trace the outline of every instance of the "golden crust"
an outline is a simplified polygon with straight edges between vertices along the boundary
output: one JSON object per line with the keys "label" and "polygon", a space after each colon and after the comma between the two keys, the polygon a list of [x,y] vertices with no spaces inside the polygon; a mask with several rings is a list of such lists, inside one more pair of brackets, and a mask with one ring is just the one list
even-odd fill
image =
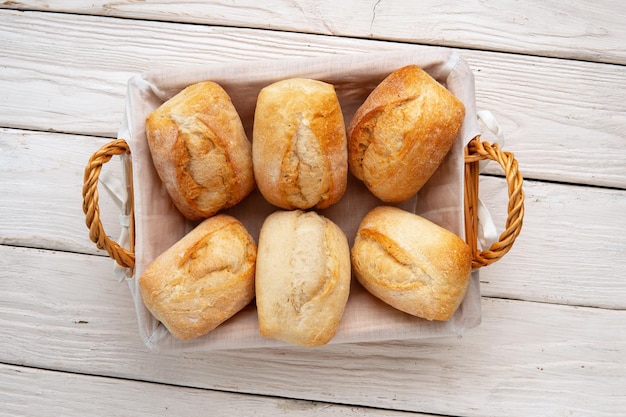
{"label": "golden crust", "polygon": [[218,84],[211,82],[203,82],[189,86],[166,102],[147,117],[146,124],[146,133],[150,150],[155,168],[174,203],[181,213],[191,221],[209,217],[222,209],[235,205],[254,189],[254,180],[252,166],[251,145],[246,136],[241,120],[228,95]]}
{"label": "golden crust", "polygon": [[390,206],[380,206],[368,213],[360,224],[351,254],[353,267],[356,278],[369,292],[395,308],[415,316],[431,320],[446,320],[450,319],[464,298],[471,275],[471,253],[468,245],[455,234],[417,215]]}
{"label": "golden crust", "polygon": [[256,301],[261,335],[301,346],[312,347],[326,344],[335,336],[341,320],[349,294],[351,274],[350,257],[347,239],[339,227],[316,212],[290,211],[278,211],[269,216],[263,224],[260,235],[256,275]]}
{"label": "golden crust", "polygon": [[251,302],[254,297],[254,276],[256,257],[256,244],[241,223],[231,216],[220,214],[204,221],[179,241],[153,261],[139,278],[140,293],[147,308],[170,332],[174,337],[183,340],[199,337],[209,332],[231,317]]}
{"label": "golden crust", "polygon": [[269,203],[285,209],[294,209],[325,208],[339,201],[346,189],[348,168],[347,159],[347,140],[343,116],[336,93],[332,85],[316,80],[296,78],[279,81],[266,87],[259,94],[255,111],[252,149],[254,173],[259,190]]}
{"label": "golden crust", "polygon": [[349,165],[351,172],[366,185],[373,194],[384,202],[402,202],[416,194],[434,173],[454,143],[460,131],[465,113],[464,105],[445,88],[419,67],[412,65],[395,70],[376,87],[356,112],[348,127]]}

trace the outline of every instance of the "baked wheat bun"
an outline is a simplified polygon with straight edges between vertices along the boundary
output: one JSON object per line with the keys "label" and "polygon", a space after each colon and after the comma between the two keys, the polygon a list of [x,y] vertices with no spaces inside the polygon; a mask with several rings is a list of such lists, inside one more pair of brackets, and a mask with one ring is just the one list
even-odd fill
{"label": "baked wheat bun", "polygon": [[386,202],[402,202],[416,194],[434,173],[459,135],[465,112],[462,102],[424,71],[414,64],[394,71],[375,88],[356,112],[348,127],[349,149],[349,167],[354,176],[363,181],[372,194]]}
{"label": "baked wheat bun", "polygon": [[280,81],[263,88],[258,96],[254,119],[252,148],[254,173],[259,191],[269,203],[284,209],[323,209],[339,201],[346,189],[348,168],[347,157],[347,140],[343,116],[336,93],[332,85],[316,80],[296,78]]}
{"label": "baked wheat bun", "polygon": [[471,253],[468,245],[455,234],[415,214],[394,207],[379,206],[368,213],[360,224],[351,253],[353,269],[358,280],[370,293],[397,309],[415,316],[431,320],[446,320],[450,319],[464,298],[470,280],[471,270]]}
{"label": "baked wheat bun", "polygon": [[187,219],[196,220],[209,217],[221,210],[235,205],[251,192],[254,187],[251,153],[251,144],[247,138],[239,116],[228,95],[218,84],[211,82],[202,82],[189,86],[156,109],[146,120],[146,133],[151,154],[157,172],[175,205]]}
{"label": "baked wheat bun", "polygon": [[174,337],[183,340],[192,339],[206,334],[234,315],[254,299],[254,277],[256,254],[256,244],[242,224],[231,216],[219,214],[205,220],[151,263],[139,279],[140,292],[145,306],[170,332]]}
{"label": "baked wheat bun", "polygon": [[297,345],[308,347],[323,345],[329,342],[337,332],[349,294],[351,274],[349,247],[346,237],[340,228],[331,221],[313,212],[293,211],[275,211],[264,222],[260,232],[256,274],[256,301],[261,335]]}

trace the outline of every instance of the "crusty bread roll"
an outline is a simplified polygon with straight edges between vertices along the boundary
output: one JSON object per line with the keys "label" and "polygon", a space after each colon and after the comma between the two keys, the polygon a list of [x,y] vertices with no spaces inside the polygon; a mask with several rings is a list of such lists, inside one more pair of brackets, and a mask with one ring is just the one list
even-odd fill
{"label": "crusty bread roll", "polygon": [[352,263],[356,278],[368,291],[383,301],[397,309],[415,316],[431,320],[449,320],[464,298],[470,280],[471,270],[471,253],[468,245],[455,234],[415,214],[391,206],[378,206],[366,215],[359,227],[351,253]]}
{"label": "crusty bread roll", "polygon": [[340,228],[328,219],[313,212],[293,211],[277,211],[267,217],[260,230],[256,275],[256,300],[261,336],[281,340],[292,344],[309,347],[323,345],[329,342],[337,332],[349,294],[351,274],[349,247],[346,237]]}
{"label": "crusty bread roll", "polygon": [[356,112],[348,127],[349,147],[349,167],[354,176],[363,181],[372,194],[386,202],[402,202],[416,194],[434,173],[459,135],[465,112],[464,105],[456,97],[424,71],[414,64],[394,71],[375,88]]}
{"label": "crusty bread roll", "polygon": [[245,228],[236,218],[223,214],[219,214],[205,220],[151,263],[139,278],[139,287],[144,304],[148,309],[170,332],[174,337],[183,340],[199,337],[209,332],[234,315],[254,299],[254,276],[256,256],[256,244]]}
{"label": "crusty bread roll", "polygon": [[151,154],[157,172],[177,208],[187,219],[196,220],[209,217],[221,210],[235,205],[251,192],[254,187],[251,153],[251,144],[247,138],[239,116],[228,95],[218,84],[211,82],[202,82],[189,86],[156,109],[146,120],[146,133]]}
{"label": "crusty bread roll", "polygon": [[347,140],[343,116],[336,93],[332,85],[316,80],[296,78],[280,81],[263,88],[258,96],[254,119],[252,148],[254,172],[258,188],[267,201],[276,206],[286,209],[323,209],[339,201],[346,189],[348,168],[347,157]]}

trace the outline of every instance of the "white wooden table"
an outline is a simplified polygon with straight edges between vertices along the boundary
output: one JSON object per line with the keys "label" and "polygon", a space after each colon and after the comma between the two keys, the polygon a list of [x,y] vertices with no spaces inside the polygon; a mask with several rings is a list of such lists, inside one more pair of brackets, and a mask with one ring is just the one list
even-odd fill
{"label": "white wooden table", "polygon": [[[536,416],[621,416],[626,408],[626,18],[626,2],[602,0],[567,2],[519,1],[283,1],[62,1],[29,0],[0,2],[0,415],[37,416],[357,415]],[[176,355],[148,353],[138,337],[136,319],[128,287],[114,280],[111,260],[89,240],[81,205],[82,174],[89,155],[116,136],[123,115],[127,79],[148,69],[203,63],[390,50],[408,43],[456,48],[474,70],[478,108],[492,110],[506,133],[505,149],[515,153],[525,178],[526,212],[523,231],[512,250],[499,262],[481,270],[483,324],[460,337],[330,346],[311,350],[293,348],[240,350]],[[506,214],[506,187],[500,170],[494,166],[481,179],[481,196],[501,226]],[[102,219],[112,237],[119,235],[118,210],[111,200],[101,199]]]}

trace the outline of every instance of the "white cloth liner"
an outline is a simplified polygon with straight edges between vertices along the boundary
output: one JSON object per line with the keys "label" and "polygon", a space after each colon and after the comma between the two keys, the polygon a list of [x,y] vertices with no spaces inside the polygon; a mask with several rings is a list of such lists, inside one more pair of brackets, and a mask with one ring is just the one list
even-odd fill
{"label": "white cloth liner", "polygon": [[[478,201],[478,240],[479,248],[484,250],[490,248],[492,244],[498,241],[499,235],[490,213],[480,198]],[[485,126],[489,131],[495,135],[495,140],[489,141],[493,144],[497,144],[502,148],[504,145],[504,134],[503,130],[492,113],[487,110],[481,110],[477,112],[477,117]],[[488,163],[493,162],[490,160],[480,161],[480,171],[482,172]]]}
{"label": "white cloth liner", "polygon": [[[412,46],[400,52],[335,55],[317,58],[247,62],[169,69],[145,73],[134,77],[129,81],[125,115],[118,137],[126,139],[130,147],[133,172],[136,264],[133,274],[127,269],[116,266],[116,275],[128,283],[136,308],[140,337],[150,350],[167,352],[200,351],[281,346],[286,343],[260,337],[254,303],[205,336],[189,341],[177,341],[150,313],[143,304],[138,290],[137,279],[151,261],[196,225],[184,219],[172,204],[153,167],[145,135],[145,117],[163,102],[188,85],[205,80],[217,81],[228,92],[243,121],[248,137],[252,138],[252,123],[257,94],[262,87],[280,79],[298,77],[319,79],[335,85],[347,125],[357,108],[377,84],[392,71],[405,65],[415,64],[423,68],[455,94],[466,105],[466,116],[460,137],[436,173],[417,196],[399,206],[404,209],[417,213],[464,237],[463,208],[464,160],[463,149],[470,140],[480,134],[474,98],[474,81],[470,68],[458,54],[449,49],[418,46]],[[349,300],[338,332],[331,344],[341,343],[415,339],[460,334],[480,324],[481,312],[478,271],[474,271],[464,302],[448,322],[433,322],[413,317],[389,307],[369,294],[354,279]],[[345,231],[351,245],[358,224],[367,211],[382,203],[371,195],[357,180],[351,177],[347,192],[339,203],[320,212],[334,221]],[[262,222],[268,214],[277,209],[267,203],[257,191],[227,212],[241,220],[256,240]],[[123,207],[126,203],[126,189],[110,178],[101,178]],[[483,240],[492,240],[495,228],[487,210],[481,205]],[[128,218],[123,213],[121,220],[123,227],[119,242],[124,247],[128,247]]]}

